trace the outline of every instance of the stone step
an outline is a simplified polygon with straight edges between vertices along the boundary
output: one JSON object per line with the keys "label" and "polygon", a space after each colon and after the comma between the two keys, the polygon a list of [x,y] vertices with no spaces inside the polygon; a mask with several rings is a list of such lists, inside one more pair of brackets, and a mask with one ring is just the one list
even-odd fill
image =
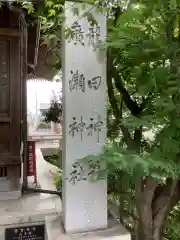
{"label": "stone step", "polygon": [[[46,227],[45,222],[46,221],[42,221],[40,222],[32,222],[17,224],[11,224],[4,226],[0,226],[0,240],[5,240],[5,233],[6,229],[11,228],[17,228],[17,229],[25,227],[30,228],[28,227],[32,228],[30,227],[36,227],[38,225],[43,225],[41,224],[45,225],[45,240],[48,240],[47,235]],[[8,240],[10,240],[9,238]]]}
{"label": "stone step", "polygon": [[59,217],[61,213],[61,209],[59,197],[55,196],[50,196],[46,194],[30,194],[26,196],[22,196],[21,198],[14,200],[0,201],[0,240],[5,240],[5,229],[7,228],[28,226],[31,225],[35,225],[44,224],[45,222],[45,218],[49,216],[58,217]]}
{"label": "stone step", "polygon": [[0,192],[0,201],[12,200],[17,199],[21,197],[21,190],[16,190],[18,191],[8,191]]}
{"label": "stone step", "polygon": [[47,235],[48,240],[131,240],[131,236],[129,232],[120,224],[116,224],[115,222],[111,223],[108,223],[108,227],[109,228],[100,230],[89,232],[79,233],[69,234],[65,234],[62,225],[62,218],[60,217],[47,216],[45,219]]}
{"label": "stone step", "polygon": [[44,224],[45,226],[45,240],[51,240],[47,238],[47,232],[46,225],[47,219],[52,218],[50,219],[54,218],[56,219],[60,218],[60,215],[56,212],[47,210],[43,213],[33,213],[35,214],[30,213],[20,214],[17,212],[8,213],[8,215],[1,217],[0,218],[0,240],[5,240],[5,229],[10,228],[17,228],[34,226]]}
{"label": "stone step", "polygon": [[9,214],[2,217],[0,217],[0,227],[3,226],[14,224],[28,223],[31,222],[38,222],[45,221],[45,217],[48,216],[55,216],[57,217],[61,215],[53,210],[46,210],[42,213],[43,212],[38,212],[34,214],[30,213],[27,212],[23,214],[18,212],[17,213],[15,212],[7,213]]}

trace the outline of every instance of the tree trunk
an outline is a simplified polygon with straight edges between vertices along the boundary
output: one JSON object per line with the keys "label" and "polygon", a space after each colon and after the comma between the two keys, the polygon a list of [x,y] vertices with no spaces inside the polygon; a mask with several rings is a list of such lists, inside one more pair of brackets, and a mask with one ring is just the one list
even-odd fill
{"label": "tree trunk", "polygon": [[152,235],[151,233],[150,235],[145,232],[141,225],[139,225],[137,231],[136,236],[136,240],[153,240]]}
{"label": "tree trunk", "polygon": [[170,179],[171,180],[167,180],[167,184],[163,186],[159,186],[157,182],[151,177],[147,177],[147,180],[141,180],[137,183],[136,188],[136,197],[137,207],[139,218],[139,224],[136,231],[136,240],[164,240],[164,228],[166,221],[167,217],[172,209],[177,203],[180,198],[180,190],[179,181]]}
{"label": "tree trunk", "polygon": [[[151,227],[152,226],[146,226],[146,231],[148,227],[148,233],[144,231],[144,229],[142,225],[142,224],[140,224],[139,224],[136,235],[136,240],[163,240],[163,232],[161,228],[159,228],[154,231],[153,230]],[[144,224],[143,222],[143,226]]]}

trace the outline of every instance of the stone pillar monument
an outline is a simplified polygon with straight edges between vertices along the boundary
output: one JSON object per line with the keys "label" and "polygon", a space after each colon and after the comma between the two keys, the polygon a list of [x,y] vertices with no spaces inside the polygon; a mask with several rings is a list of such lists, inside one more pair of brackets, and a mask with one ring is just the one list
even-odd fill
{"label": "stone pillar monument", "polygon": [[[95,10],[95,7],[89,6],[86,10],[81,11],[81,4],[75,4],[70,2],[66,2],[65,7],[65,27],[71,28],[73,35],[72,39],[64,37],[63,42],[62,58],[63,62],[63,102],[64,106],[63,133],[63,170],[64,174],[63,187],[63,221],[66,232],[79,232],[95,230],[107,227],[107,184],[106,180],[97,181],[92,183],[86,180],[82,180],[77,182],[70,176],[73,169],[72,165],[79,159],[92,154],[97,154],[103,151],[104,146],[106,139],[106,58],[100,54],[95,48],[99,43],[105,40],[106,34],[106,17]],[[96,23],[93,27],[86,17],[83,17],[83,11],[93,14]],[[73,11],[73,6],[80,10],[79,16],[74,16]]]}

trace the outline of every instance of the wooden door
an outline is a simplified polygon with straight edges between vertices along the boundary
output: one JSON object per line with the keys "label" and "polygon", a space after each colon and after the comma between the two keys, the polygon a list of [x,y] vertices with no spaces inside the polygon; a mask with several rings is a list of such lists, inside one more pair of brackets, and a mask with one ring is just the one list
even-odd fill
{"label": "wooden door", "polygon": [[20,105],[21,97],[20,64],[20,60],[19,41],[17,37],[6,37],[0,36],[0,165],[8,165],[20,163],[21,160],[20,155],[20,140],[21,142],[20,133],[21,118]]}

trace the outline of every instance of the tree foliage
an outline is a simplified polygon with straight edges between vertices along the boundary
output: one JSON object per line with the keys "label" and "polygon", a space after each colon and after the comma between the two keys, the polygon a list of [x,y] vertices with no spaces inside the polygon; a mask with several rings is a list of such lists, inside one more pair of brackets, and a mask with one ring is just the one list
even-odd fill
{"label": "tree foliage", "polygon": [[48,122],[60,123],[61,122],[62,114],[62,104],[55,100],[54,99],[51,103],[51,105],[47,112],[45,116],[45,121]]}

